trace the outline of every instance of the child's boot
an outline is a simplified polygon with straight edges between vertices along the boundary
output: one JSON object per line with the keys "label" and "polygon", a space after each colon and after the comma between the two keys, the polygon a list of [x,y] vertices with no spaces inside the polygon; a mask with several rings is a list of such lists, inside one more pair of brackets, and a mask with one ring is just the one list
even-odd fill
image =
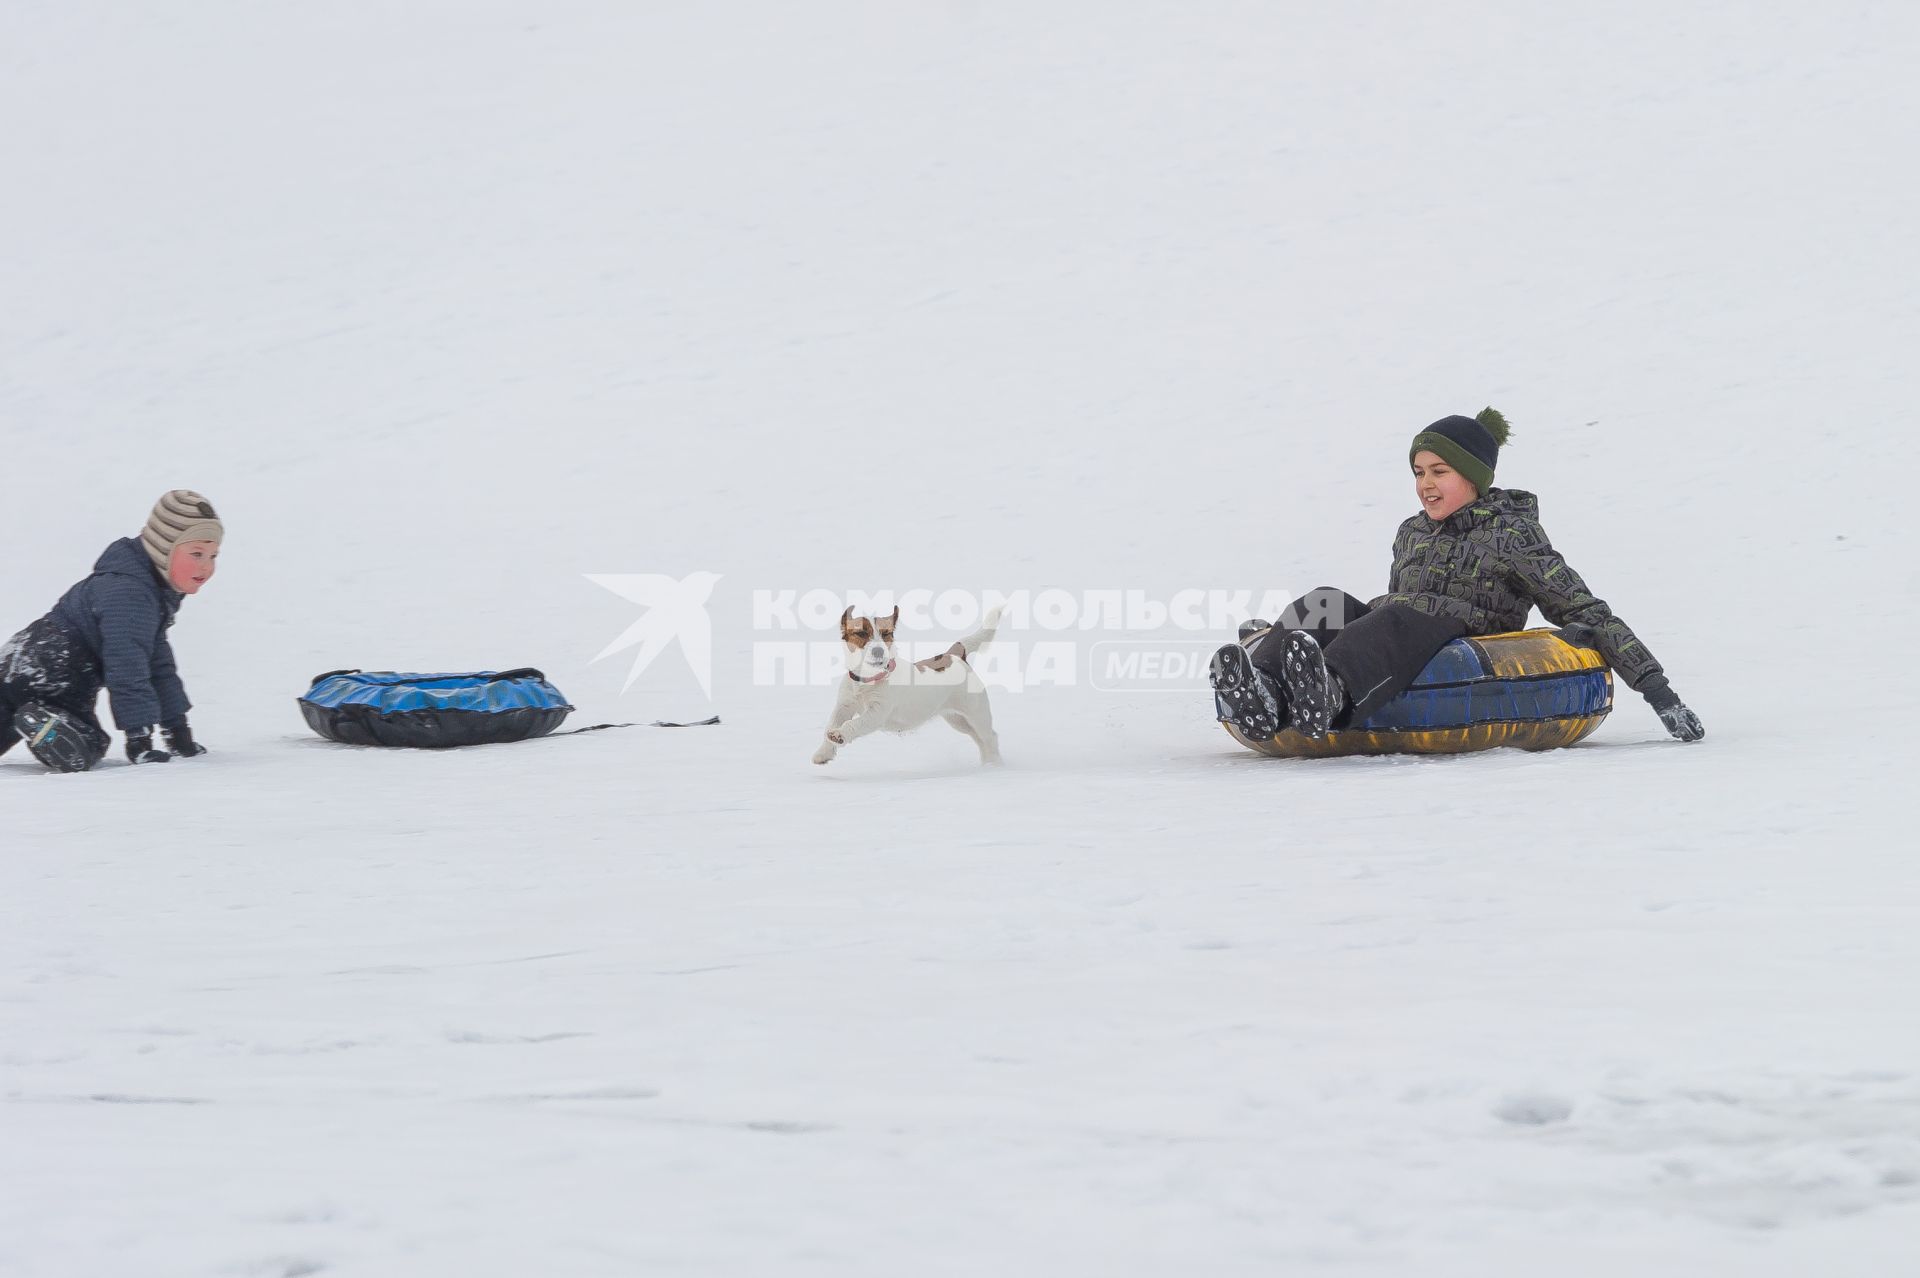
{"label": "child's boot", "polygon": [[1302,631],[1289,631],[1284,635],[1281,659],[1287,701],[1291,711],[1291,726],[1310,739],[1319,740],[1326,736],[1333,722],[1346,707],[1347,693],[1341,680],[1327,665],[1323,649],[1311,635]]}
{"label": "child's boot", "polygon": [[1213,657],[1210,668],[1210,683],[1215,693],[1217,718],[1238,728],[1247,736],[1257,740],[1266,740],[1280,730],[1283,719],[1278,688],[1272,677],[1254,667],[1247,650],[1238,643],[1221,646]]}
{"label": "child's boot", "polygon": [[57,772],[74,773],[88,771],[98,762],[103,752],[89,731],[73,716],[39,703],[29,703],[14,713],[12,724],[33,756],[45,766]]}

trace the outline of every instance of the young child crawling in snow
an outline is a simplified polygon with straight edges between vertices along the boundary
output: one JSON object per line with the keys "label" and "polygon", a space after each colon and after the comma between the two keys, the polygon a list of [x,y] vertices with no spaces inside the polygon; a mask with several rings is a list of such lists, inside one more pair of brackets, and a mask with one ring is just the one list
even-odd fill
{"label": "young child crawling in snow", "polygon": [[[106,754],[111,740],[94,713],[102,686],[107,688],[116,725],[127,734],[127,755],[136,765],[202,755],[207,750],[194,741],[187,717],[190,707],[167,636],[183,597],[196,593],[212,577],[225,530],[211,505],[196,492],[174,490],[160,497],[140,535],[115,540],[96,561],[91,575],[68,590],[50,612],[0,646],[0,755],[22,738],[38,761],[60,772],[90,770]],[[157,731],[165,747],[154,744]]]}
{"label": "young child crawling in snow", "polygon": [[1536,604],[1552,625],[1580,628],[1627,685],[1644,696],[1674,738],[1695,742],[1705,735],[1700,719],[1674,693],[1660,663],[1554,549],[1539,521],[1535,495],[1492,486],[1498,455],[1509,434],[1505,417],[1489,407],[1474,417],[1448,416],[1415,435],[1409,455],[1421,510],[1398,528],[1388,594],[1364,604],[1343,592],[1323,587],[1293,604],[1277,628],[1249,622],[1246,643],[1227,644],[1214,655],[1211,674],[1219,719],[1260,740],[1288,726],[1315,740],[1337,727],[1362,721],[1409,686],[1433,656],[1452,639],[1520,630]]}

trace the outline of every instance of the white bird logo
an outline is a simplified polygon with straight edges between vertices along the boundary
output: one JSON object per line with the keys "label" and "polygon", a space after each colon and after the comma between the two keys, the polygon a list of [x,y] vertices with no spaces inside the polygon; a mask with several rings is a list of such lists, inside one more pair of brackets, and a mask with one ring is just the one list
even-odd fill
{"label": "white bird logo", "polygon": [[704,694],[711,700],[711,623],[705,607],[721,574],[700,571],[678,580],[663,574],[584,574],[588,580],[630,601],[645,606],[648,611],[592,659],[591,664],[633,646],[640,645],[621,691],[626,692],[659,653],[676,639]]}

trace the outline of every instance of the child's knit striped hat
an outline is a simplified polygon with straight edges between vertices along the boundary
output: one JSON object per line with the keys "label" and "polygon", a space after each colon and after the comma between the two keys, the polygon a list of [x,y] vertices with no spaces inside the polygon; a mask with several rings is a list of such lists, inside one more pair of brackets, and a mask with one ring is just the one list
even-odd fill
{"label": "child's knit striped hat", "polygon": [[1500,448],[1509,439],[1509,426],[1503,414],[1488,406],[1473,417],[1454,415],[1436,421],[1414,437],[1409,454],[1410,459],[1423,451],[1432,451],[1450,464],[1483,494],[1492,487]]}
{"label": "child's knit striped hat", "polygon": [[222,542],[225,530],[211,503],[201,495],[190,490],[172,490],[162,496],[156,503],[140,535],[144,548],[163,577],[167,574],[172,550],[182,542],[201,541]]}

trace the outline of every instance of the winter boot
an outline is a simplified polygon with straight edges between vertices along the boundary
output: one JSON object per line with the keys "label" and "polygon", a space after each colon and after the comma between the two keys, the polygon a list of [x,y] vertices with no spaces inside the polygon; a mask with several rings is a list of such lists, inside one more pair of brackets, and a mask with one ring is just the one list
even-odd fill
{"label": "winter boot", "polygon": [[1292,727],[1310,739],[1319,740],[1326,736],[1333,722],[1346,707],[1347,695],[1342,680],[1328,668],[1322,648],[1311,635],[1301,631],[1289,631],[1284,637],[1281,661],[1288,703],[1292,711]]}
{"label": "winter boot", "polygon": [[1243,643],[1248,639],[1255,635],[1272,628],[1272,623],[1263,619],[1251,618],[1238,626],[1237,638]]}
{"label": "winter boot", "polygon": [[104,753],[88,729],[69,713],[37,703],[27,703],[13,715],[12,726],[34,757],[45,766],[57,772],[74,773],[90,770]]}
{"label": "winter boot", "polygon": [[1280,730],[1283,720],[1279,696],[1273,679],[1253,666],[1248,651],[1238,643],[1222,646],[1213,657],[1210,668],[1210,683],[1215,693],[1217,718],[1240,729],[1243,734],[1256,740],[1266,740]]}

